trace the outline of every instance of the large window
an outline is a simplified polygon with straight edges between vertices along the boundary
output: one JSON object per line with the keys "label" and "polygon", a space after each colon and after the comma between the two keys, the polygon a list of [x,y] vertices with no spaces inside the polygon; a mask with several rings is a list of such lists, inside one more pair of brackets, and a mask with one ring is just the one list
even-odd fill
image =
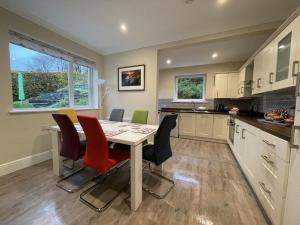
{"label": "large window", "polygon": [[34,50],[31,48],[24,47],[24,45],[16,44],[11,42],[9,46],[10,52],[11,71],[12,77],[13,105],[13,109],[36,109],[74,107],[92,107],[92,87],[91,83],[92,79],[92,68],[87,65],[82,65],[72,59],[68,60],[63,57],[58,57],[39,51]]}
{"label": "large window", "polygon": [[200,102],[205,100],[205,75],[190,75],[188,76],[177,76],[175,80],[176,84],[174,85],[176,86],[175,91],[175,95],[174,99],[175,101],[188,102],[193,101],[198,102],[196,101]]}

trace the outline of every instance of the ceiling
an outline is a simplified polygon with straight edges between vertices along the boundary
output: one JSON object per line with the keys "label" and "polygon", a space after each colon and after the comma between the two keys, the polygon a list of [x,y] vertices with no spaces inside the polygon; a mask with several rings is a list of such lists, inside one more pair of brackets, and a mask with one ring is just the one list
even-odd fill
{"label": "ceiling", "polygon": [[[228,40],[220,40],[212,42],[199,44],[162,50],[160,52],[160,69],[201,65],[230,62],[246,61],[263,43],[266,39],[270,36],[271,32],[267,32],[263,34],[254,34],[246,36],[240,37],[232,38]],[[214,58],[211,56],[215,53],[218,53],[218,57]],[[167,64],[166,62],[169,58],[172,61],[171,64]]]}
{"label": "ceiling", "polygon": [[[1,6],[81,44],[97,51],[102,54],[107,54],[156,45],[230,30],[284,19],[296,9],[300,2],[299,0],[196,0],[191,4],[186,4],[184,0],[72,0],[0,0],[0,6]],[[119,28],[122,23],[127,24],[127,32],[123,33]]]}

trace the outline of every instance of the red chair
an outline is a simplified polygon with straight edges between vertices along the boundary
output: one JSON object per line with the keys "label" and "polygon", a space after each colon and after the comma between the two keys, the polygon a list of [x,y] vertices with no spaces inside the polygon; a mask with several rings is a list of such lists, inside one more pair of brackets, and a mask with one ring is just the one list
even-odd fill
{"label": "red chair", "polygon": [[[115,149],[109,149],[108,142],[100,124],[97,118],[93,117],[85,116],[78,116],[79,121],[85,134],[86,138],[87,145],[86,150],[84,157],[84,165],[93,169],[99,173],[103,175],[107,176],[112,169],[121,167],[130,158],[129,153],[125,152]],[[100,209],[85,199],[84,198],[85,195],[95,189],[99,183],[96,183],[95,185],[85,191],[81,193],[80,197],[81,201],[91,208],[98,212],[104,211],[110,204],[120,193],[116,195],[102,207]]]}

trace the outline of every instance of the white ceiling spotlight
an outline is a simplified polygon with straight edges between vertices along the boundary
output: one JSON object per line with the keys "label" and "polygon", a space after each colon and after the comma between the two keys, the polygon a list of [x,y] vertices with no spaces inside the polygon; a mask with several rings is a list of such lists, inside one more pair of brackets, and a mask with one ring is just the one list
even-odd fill
{"label": "white ceiling spotlight", "polygon": [[218,53],[213,53],[212,56],[212,58],[217,58],[218,57]]}
{"label": "white ceiling spotlight", "polygon": [[219,0],[217,1],[219,5],[223,5],[229,1],[227,0]]}
{"label": "white ceiling spotlight", "polygon": [[172,62],[172,60],[171,59],[167,59],[166,62],[167,64],[171,64]]}
{"label": "white ceiling spotlight", "polygon": [[121,31],[126,32],[127,31],[127,27],[126,24],[121,24],[120,27]]}

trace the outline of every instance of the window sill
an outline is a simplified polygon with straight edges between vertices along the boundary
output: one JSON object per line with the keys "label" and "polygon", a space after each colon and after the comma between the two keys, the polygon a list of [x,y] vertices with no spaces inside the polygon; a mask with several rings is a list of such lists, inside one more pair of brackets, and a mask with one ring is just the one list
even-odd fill
{"label": "window sill", "polygon": [[[10,111],[9,110],[9,114],[18,114],[35,113],[43,113],[56,112],[60,109],[31,109],[25,110],[27,109],[23,109],[17,110],[19,109],[14,109]],[[98,110],[101,108],[87,107],[84,107],[80,108],[75,108],[76,111],[87,111],[94,110]],[[61,109],[63,109],[62,107]]]}

